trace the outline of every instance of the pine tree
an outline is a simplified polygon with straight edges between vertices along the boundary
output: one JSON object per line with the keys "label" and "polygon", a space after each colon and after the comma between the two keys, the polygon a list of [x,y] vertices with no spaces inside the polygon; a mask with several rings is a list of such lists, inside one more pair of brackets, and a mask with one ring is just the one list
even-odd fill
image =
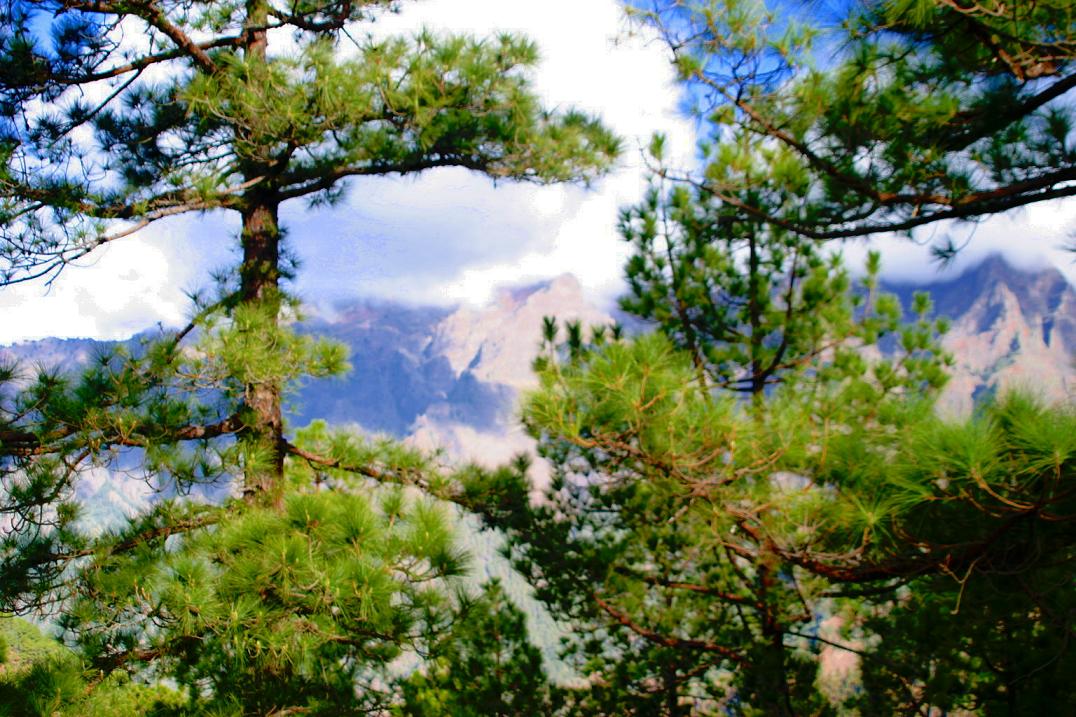
{"label": "pine tree", "polygon": [[[977,714],[1034,715],[1062,710],[1074,700],[1070,676],[1076,656],[1069,643],[1075,627],[1072,607],[1076,602],[1071,576],[1076,555],[1073,496],[1070,489],[1076,457],[1072,404],[1049,407],[1028,395],[1012,393],[993,401],[967,422],[927,421],[909,434],[891,463],[866,466],[864,481],[905,491],[906,512],[890,529],[895,538],[906,542],[892,573],[904,585],[892,595],[877,591],[875,608],[866,614],[862,629],[882,636],[874,655],[862,661],[864,690],[857,700],[864,713],[967,711]],[[946,561],[935,570],[924,565],[941,556]]]}
{"label": "pine tree", "polygon": [[[656,137],[649,152],[658,169],[644,202],[621,212],[620,232],[634,250],[625,267],[630,290],[620,303],[625,310],[654,323],[661,335],[611,343],[600,329],[589,344],[579,323],[566,323],[562,345],[550,320],[543,325],[544,347],[537,365],[542,387],[524,406],[524,420],[555,473],[540,505],[522,509],[522,525],[495,512],[490,521],[508,529],[517,564],[554,612],[575,619],[580,636],[567,654],[582,674],[596,676],[577,708],[598,714],[685,715],[737,706],[788,716],[817,710],[827,702],[815,689],[817,661],[801,635],[817,628],[831,571],[847,568],[847,562],[803,567],[792,556],[842,554],[870,542],[871,487],[863,485],[829,496],[812,453],[833,450],[846,439],[879,448],[931,409],[931,398],[944,383],[947,357],[936,341],[945,324],[929,319],[929,299],[919,295],[909,323],[897,299],[878,290],[879,256],[871,253],[862,286],[854,286],[838,254],[825,255],[817,243],[743,213],[739,207],[667,179],[661,168],[663,138]],[[770,176],[777,156],[745,134],[724,145],[719,163],[733,165],[754,182],[742,194],[777,206],[803,199]],[[831,543],[814,539],[829,529],[841,534]]]}
{"label": "pine tree", "polygon": [[[837,256],[824,260],[800,239],[743,216],[706,193],[675,187],[623,212],[622,230],[637,252],[626,265],[631,288],[621,305],[656,323],[657,333],[627,340],[584,342],[582,327],[569,324],[563,344],[552,321],[543,324],[545,347],[536,365],[542,386],[524,403],[524,421],[555,472],[539,503],[529,505],[524,471],[500,475],[501,497],[486,519],[508,532],[513,559],[554,613],[571,619],[576,636],[565,655],[590,684],[574,706],[584,713],[653,715],[826,713],[839,708],[877,714],[991,706],[1021,715],[1065,703],[1060,681],[1072,654],[1058,635],[1070,635],[1072,591],[1055,582],[1072,566],[1070,495],[1063,488],[1073,456],[1067,436],[1071,410],[1045,408],[1015,396],[969,420],[947,422],[934,417],[932,398],[945,381],[946,355],[937,344],[945,323],[929,320],[929,299],[919,294],[907,323],[897,300],[878,290],[879,257],[870,255],[863,289],[856,293]],[[864,682],[835,687],[820,670],[822,650],[854,654]],[[994,631],[1027,637],[1029,648],[1021,656],[1008,655]],[[795,275],[799,256],[815,257],[815,275]],[[760,355],[769,372],[765,385],[752,381]],[[752,323],[751,303],[766,307]]]}
{"label": "pine tree", "polygon": [[[1032,203],[1070,196],[1076,193],[1071,93],[1076,84],[1076,14],[1068,0],[963,3],[926,0],[852,2],[828,10],[811,5],[800,9],[763,0],[658,0],[631,4],[635,19],[660,33],[701,117],[714,123],[707,137],[712,160],[705,172],[676,175],[760,220],[802,236],[818,239],[857,237],[887,231],[905,232],[946,218],[971,221]],[[765,139],[775,156],[772,179],[788,187],[808,186],[807,201],[786,205],[761,202],[743,194],[744,178],[735,165],[719,161],[731,128]],[[937,249],[950,256],[955,244],[944,242]]]}
{"label": "pine tree", "polygon": [[560,702],[558,690],[552,687],[546,676],[540,651],[529,642],[525,616],[508,598],[498,581],[485,584],[478,598],[463,600],[453,626],[434,647],[431,657],[420,671],[414,672],[402,686],[403,703],[395,709],[397,714],[409,717],[434,717],[448,714],[460,717],[524,717],[555,714]]}
{"label": "pine tree", "polygon": [[[1047,408],[1018,394],[1002,399],[968,420],[942,420],[916,390],[884,399],[830,401],[828,391],[799,392],[794,381],[778,385],[752,407],[700,383],[690,354],[659,334],[572,350],[567,344],[540,362],[541,387],[525,403],[524,420],[553,468],[553,479],[537,503],[529,502],[524,465],[490,477],[498,492],[478,481],[474,495],[499,495],[486,520],[508,532],[513,560],[554,613],[571,621],[574,637],[565,656],[587,681],[588,690],[570,696],[583,713],[652,715],[828,713],[840,709],[882,714],[939,710],[1030,714],[1067,705],[1072,623],[1073,493],[1066,489],[1074,465],[1070,407]],[[821,358],[826,374],[811,381],[833,382],[844,399],[879,387],[889,372],[869,373]],[[822,650],[855,655],[862,682],[837,686],[820,668]]]}
{"label": "pine tree", "polygon": [[[910,325],[894,298],[877,292],[877,256],[859,293],[818,241],[913,228],[944,219],[970,219],[1073,193],[1070,113],[1072,13],[1067,4],[868,3],[850,6],[843,32],[797,22],[753,2],[638,3],[635,16],[663,33],[708,131],[699,171],[679,173],[661,164],[660,139],[653,144],[654,186],[643,203],[622,213],[621,230],[634,247],[624,308],[656,323],[663,336],[586,344],[582,327],[569,325],[563,346],[548,323],[538,369],[542,387],[525,402],[524,420],[555,472],[539,503],[529,505],[524,475],[503,473],[487,520],[508,532],[514,560],[553,611],[572,620],[576,635],[566,656],[591,686],[575,706],[591,714],[820,714],[843,708],[881,714],[956,709],[1050,710],[1066,701],[1055,685],[1070,659],[1067,637],[1072,591],[1050,582],[1072,566],[1070,496],[1060,487],[1071,468],[1066,411],[1029,407],[1013,422],[1011,400],[968,422],[945,423],[932,415],[931,397],[944,382],[944,360],[925,296],[916,299]],[[864,680],[861,689],[826,693],[816,682],[823,648],[857,655]],[[1027,655],[1005,655],[994,629],[1030,639]],[[967,622],[952,618],[970,598],[977,612]],[[754,396],[750,410],[728,395],[729,390]],[[830,615],[843,621],[836,635],[821,623]]]}
{"label": "pine tree", "polygon": [[[865,560],[865,550],[884,562],[888,557],[873,532],[897,508],[878,504],[881,493],[869,483],[834,479],[826,455],[871,461],[900,442],[899,436],[928,415],[949,359],[936,343],[945,323],[929,319],[929,299],[918,296],[909,323],[897,299],[878,290],[879,256],[872,252],[861,287],[850,279],[839,254],[825,255],[817,243],[743,213],[740,207],[666,178],[659,136],[650,149],[657,168],[648,197],[621,214],[621,233],[635,250],[626,267],[630,290],[621,307],[656,324],[659,334],[611,342],[598,330],[587,344],[582,327],[569,322],[562,345],[550,320],[542,327],[545,344],[537,365],[542,387],[524,404],[524,420],[555,473],[538,506],[510,499],[514,509],[490,511],[489,521],[509,531],[514,560],[555,614],[571,617],[578,635],[565,654],[590,683],[575,708],[593,714],[680,715],[734,712],[789,715],[828,709],[830,700],[816,688],[820,643],[809,638],[834,606],[854,611],[854,599],[836,598],[840,573]],[[734,166],[753,183],[742,195],[777,206],[804,199],[771,177],[778,156],[745,134],[725,144],[718,164]],[[504,477],[506,491],[522,479]],[[844,454],[857,445],[870,455]]]}
{"label": "pine tree", "polygon": [[[894,297],[878,290],[880,255],[870,252],[863,281],[855,287],[838,252],[827,253],[819,243],[759,220],[704,190],[669,181],[662,166],[664,138],[658,134],[651,143],[651,159],[657,166],[645,201],[621,212],[620,233],[634,250],[625,268],[629,291],[619,302],[624,310],[656,325],[678,346],[691,355],[702,385],[750,395],[757,401],[774,385],[828,378],[819,368],[825,356],[833,366],[850,359],[850,354],[882,343],[891,343],[899,333],[904,356],[883,384],[886,392],[916,387],[923,381],[935,390],[946,380],[942,373],[928,370],[926,334],[946,331],[945,322],[924,322],[929,306],[926,295],[916,297],[917,325],[902,326],[904,311]],[[791,192],[772,178],[777,157],[756,140],[742,134],[723,145],[720,164],[736,164],[748,188],[742,191],[746,202],[786,205],[808,200],[803,192]]]}
{"label": "pine tree", "polygon": [[[348,177],[415,173],[436,167],[460,166],[496,177],[549,181],[591,176],[610,165],[617,142],[595,121],[575,112],[557,116],[543,111],[527,88],[525,70],[538,59],[534,44],[506,34],[486,41],[421,33],[413,39],[354,42],[350,26],[391,10],[395,3],[335,1],[292,4],[264,0],[190,5],[17,1],[5,5],[0,46],[3,100],[0,257],[3,283],[54,277],[68,263],[163,218],[185,213],[223,210],[240,214],[242,258],[231,302],[263,304],[270,318],[281,308],[280,283],[286,272],[278,214],[281,204],[298,198],[314,204],[338,200]],[[244,414],[235,421],[268,455],[267,465],[246,477],[248,491],[280,504],[283,450],[279,384],[252,381],[244,386]],[[145,42],[131,41],[133,32],[144,32]]]}
{"label": "pine tree", "polygon": [[[515,510],[490,512],[489,521],[508,531],[515,561],[554,613],[572,620],[576,637],[566,657],[593,684],[579,708],[597,714],[678,715],[719,713],[734,706],[748,714],[798,714],[823,708],[828,701],[816,688],[819,643],[809,640],[826,614],[846,571],[890,559],[888,537],[875,535],[901,504],[869,481],[840,474],[860,461],[876,461],[900,444],[904,433],[931,410],[917,391],[887,398],[875,373],[815,359],[826,374],[814,391],[802,393],[794,380],[779,386],[746,407],[732,392],[701,385],[689,354],[657,334],[582,350],[545,363],[540,372],[543,387],[525,403],[524,420],[555,472],[538,505],[505,499]],[[871,393],[870,399],[846,400],[858,392]],[[521,480],[504,478],[506,489]]]}
{"label": "pine tree", "polygon": [[[184,688],[192,710],[251,713],[293,709],[343,715],[391,702],[387,667],[402,651],[421,649],[443,629],[453,599],[444,582],[464,569],[444,509],[399,487],[456,498],[437,466],[415,452],[315,425],[297,435],[285,427],[281,397],[301,380],[337,374],[348,366],[341,346],[293,331],[301,309],[285,288],[292,271],[278,209],[292,199],[317,205],[340,200],[349,177],[411,174],[449,165],[505,179],[544,182],[594,178],[610,166],[618,150],[617,140],[592,117],[544,111],[528,87],[527,70],[538,58],[534,44],[509,34],[483,40],[421,32],[409,39],[360,39],[362,24],[398,7],[383,0],[314,2],[130,3],[15,0],[4,4],[0,26],[0,282],[52,281],[70,262],[166,218],[186,213],[233,212],[241,219],[239,266],[219,277],[217,290],[197,297],[192,322],[182,330],[104,351],[77,377],[7,364],[0,368],[0,504],[5,523],[0,552],[0,606],[18,612],[51,611],[95,671],[169,677]],[[151,510],[96,536],[81,519],[76,489],[80,473],[97,466],[118,467],[142,477],[158,495]]]}

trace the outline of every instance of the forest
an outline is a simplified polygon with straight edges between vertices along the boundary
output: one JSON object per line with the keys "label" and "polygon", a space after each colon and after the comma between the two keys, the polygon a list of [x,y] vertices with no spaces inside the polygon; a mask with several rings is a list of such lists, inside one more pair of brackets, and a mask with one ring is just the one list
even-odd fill
{"label": "forest", "polygon": [[[50,287],[85,258],[178,215],[235,217],[235,261],[190,298],[189,323],[101,353],[77,372],[0,362],[0,715],[383,715],[387,716],[1052,715],[1075,703],[1076,410],[1020,390],[986,398],[969,417],[942,416],[935,407],[954,357],[941,344],[950,324],[922,293],[907,307],[881,285],[882,253],[850,267],[840,247],[893,234],[915,242],[922,227],[963,226],[1076,194],[1076,6],[1068,0],[639,0],[623,6],[625,28],[662,46],[700,139],[694,162],[679,161],[661,132],[644,149],[649,187],[616,220],[628,252],[620,308],[640,329],[547,318],[534,328],[536,388],[523,398],[517,416],[538,449],[495,468],[451,462],[407,444],[320,421],[291,426],[285,406],[300,385],[356,370],[341,343],[296,328],[305,308],[292,287],[303,268],[294,259],[280,207],[294,202],[322,212],[347,201],[348,182],[460,168],[498,183],[599,184],[633,149],[600,118],[574,108],[544,106],[532,80],[540,48],[519,33],[480,37],[423,30],[401,38],[364,33],[408,0],[2,0],[0,13],[0,291],[28,283]],[[464,534],[475,526],[496,543],[562,633],[555,665],[538,649],[527,615],[497,579],[477,586]],[[97,470],[138,474],[155,494],[148,508],[105,532],[88,526],[79,482]],[[964,247],[947,234],[931,248],[938,262],[952,261]]]}

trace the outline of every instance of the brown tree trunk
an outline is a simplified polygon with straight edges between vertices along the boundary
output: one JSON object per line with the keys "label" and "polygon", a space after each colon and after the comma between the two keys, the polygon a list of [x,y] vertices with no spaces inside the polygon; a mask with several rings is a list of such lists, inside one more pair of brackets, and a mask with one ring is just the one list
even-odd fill
{"label": "brown tree trunk", "polygon": [[676,666],[672,664],[671,660],[663,668],[663,673],[665,705],[665,714],[669,717],[681,717],[685,712],[684,708],[680,705],[679,694],[679,681]]}
{"label": "brown tree trunk", "polygon": [[766,380],[762,363],[762,344],[764,336],[762,330],[762,311],[760,289],[761,260],[756,233],[757,229],[756,225],[750,225],[749,231],[748,284],[748,306],[750,333],[750,373],[752,412],[756,420],[761,420],[763,413],[763,405]]}
{"label": "brown tree trunk", "polygon": [[268,0],[247,0],[246,7],[246,18],[244,40],[244,51],[247,59],[256,58],[264,60],[267,54],[267,30],[269,5]]}
{"label": "brown tree trunk", "polygon": [[778,579],[769,565],[761,565],[758,569],[759,587],[758,591],[761,607],[761,627],[763,642],[756,667],[759,671],[760,695],[760,706],[766,715],[773,717],[795,717],[787,667],[787,653],[784,643],[784,633],[778,613],[779,609],[774,600],[773,592]]}
{"label": "brown tree trunk", "polygon": [[[258,382],[245,385],[245,421],[244,438],[255,443],[260,450],[268,452],[268,460],[250,466],[244,478],[244,496],[248,501],[268,504],[278,508],[283,506],[285,446],[281,402],[282,386],[277,382]],[[255,193],[242,215],[243,223],[242,236],[243,260],[240,270],[240,300],[244,303],[261,304],[271,321],[278,321],[281,304],[279,293],[280,234],[276,201]]]}
{"label": "brown tree trunk", "polygon": [[[239,300],[245,304],[260,304],[270,321],[278,322],[281,305],[279,290],[280,268],[280,231],[278,213],[278,201],[271,188],[263,184],[246,193],[242,215],[242,241],[243,258],[240,270]],[[243,493],[245,500],[282,508],[284,496],[284,465],[285,447],[281,401],[282,387],[278,381],[249,383],[245,387],[245,402],[243,439],[252,442],[259,451],[268,453],[268,459],[247,465],[244,477]],[[256,64],[265,62],[267,55],[268,0],[247,0],[243,51],[247,61]],[[264,180],[269,173],[263,159],[248,161],[243,169],[247,180]],[[245,140],[256,144],[251,131],[247,130]]]}

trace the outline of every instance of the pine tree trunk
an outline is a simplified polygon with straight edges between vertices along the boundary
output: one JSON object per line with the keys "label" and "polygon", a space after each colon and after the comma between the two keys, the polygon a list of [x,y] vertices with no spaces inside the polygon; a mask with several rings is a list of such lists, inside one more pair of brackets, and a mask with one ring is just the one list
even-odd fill
{"label": "pine tree trunk", "polygon": [[664,686],[665,708],[665,714],[669,717],[681,717],[684,713],[684,709],[681,707],[679,699],[679,681],[676,667],[670,662],[665,665],[663,678]]}
{"label": "pine tree trunk", "polygon": [[[281,305],[279,291],[280,267],[280,232],[277,200],[272,190],[263,184],[248,192],[242,214],[242,236],[243,261],[240,270],[240,302],[260,304],[271,321],[278,322]],[[245,422],[244,439],[252,442],[261,451],[268,453],[268,459],[248,464],[244,478],[243,492],[246,500],[282,508],[284,496],[284,465],[285,447],[281,401],[282,387],[279,383],[259,383],[245,385]],[[266,0],[248,0],[244,48],[245,59],[249,62],[264,63],[267,55],[267,39],[268,4]],[[248,181],[265,179],[271,172],[261,160],[249,162],[243,169]]]}
{"label": "pine tree trunk", "polygon": [[762,358],[763,341],[760,284],[761,261],[755,225],[750,225],[748,238],[749,242],[748,275],[748,306],[750,333],[750,389],[753,412],[756,418],[762,416],[766,376],[763,371]]}
{"label": "pine tree trunk", "polygon": [[[268,452],[268,460],[249,466],[244,479],[244,496],[248,501],[269,504],[279,508],[283,506],[284,470],[284,443],[281,400],[282,386],[278,383],[259,383],[245,385],[245,422],[244,438],[256,444],[260,450]],[[278,322],[280,307],[279,284],[280,236],[276,202],[256,193],[243,212],[243,225],[242,236],[243,260],[240,270],[240,300],[245,303],[257,303],[263,306],[267,316]]]}
{"label": "pine tree trunk", "polygon": [[755,668],[759,670],[761,693],[760,704],[765,714],[771,717],[795,717],[786,664],[787,656],[784,644],[784,632],[778,614],[779,608],[772,602],[774,589],[778,578],[769,566],[763,565],[758,568],[759,587],[758,594],[762,608],[760,617],[763,645],[760,650],[759,663]]}
{"label": "pine tree trunk", "polygon": [[788,678],[786,661],[787,657],[782,633],[766,627],[763,637],[768,644],[762,649],[764,655],[762,668],[765,672],[763,685],[766,693],[761,704],[766,714],[775,717],[795,717],[796,714],[792,702],[792,697]]}

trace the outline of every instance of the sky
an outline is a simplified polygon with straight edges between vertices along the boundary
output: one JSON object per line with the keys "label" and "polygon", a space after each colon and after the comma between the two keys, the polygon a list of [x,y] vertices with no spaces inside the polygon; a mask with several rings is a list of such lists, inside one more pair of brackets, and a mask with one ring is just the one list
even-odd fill
{"label": "sky", "polygon": [[[379,21],[377,33],[411,32],[420,27],[482,35],[503,30],[523,32],[537,42],[543,59],[533,75],[534,86],[549,108],[573,107],[598,115],[624,139],[624,155],[616,171],[589,187],[565,185],[542,187],[490,181],[462,170],[443,169],[408,178],[364,178],[350,183],[344,200],[337,207],[307,211],[301,204],[287,205],[281,210],[290,246],[301,262],[294,290],[316,310],[358,296],[427,304],[484,303],[499,286],[528,283],[567,273],[575,274],[595,301],[610,304],[621,290],[627,247],[616,234],[617,209],[638,201],[646,185],[641,149],[655,130],[668,135],[672,159],[689,163],[695,147],[694,123],[677,113],[680,97],[665,50],[656,41],[629,31],[617,0],[545,0],[539,3],[498,0],[430,0],[402,4],[402,12]],[[234,264],[238,222],[222,214],[174,218],[106,247],[66,270],[51,287],[30,283],[0,289],[0,344],[49,337],[123,338],[156,324],[181,325],[189,313],[188,292],[207,286],[210,270]],[[882,248],[886,277],[898,280],[930,280],[938,275],[927,248],[931,240],[950,235],[968,245],[948,271],[952,276],[997,250],[1019,267],[1034,268],[1052,264],[1076,281],[1072,256],[1059,248],[1076,234],[1076,199],[1031,206],[972,226],[932,226],[917,235],[918,243],[884,237],[873,239],[870,246]],[[860,264],[867,248],[861,241],[841,248],[853,266]]]}

